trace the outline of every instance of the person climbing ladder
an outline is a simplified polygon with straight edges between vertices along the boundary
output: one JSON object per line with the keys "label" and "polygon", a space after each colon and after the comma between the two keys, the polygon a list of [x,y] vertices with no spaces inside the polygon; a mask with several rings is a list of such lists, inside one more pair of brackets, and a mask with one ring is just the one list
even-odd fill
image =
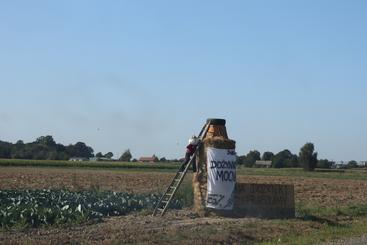
{"label": "person climbing ladder", "polygon": [[170,184],[164,193],[155,207],[152,215],[154,216],[158,215],[163,216],[170,204],[172,199],[177,191],[185,176],[188,168],[188,164],[192,161],[193,165],[193,171],[196,171],[196,157],[197,152],[202,140],[205,136],[208,131],[210,125],[207,121],[200,132],[198,137],[194,136],[189,139],[189,144],[186,148],[185,158],[181,166],[172,180]]}
{"label": "person climbing ladder", "polygon": [[[189,139],[189,143],[186,147],[186,152],[184,162],[184,164],[182,165],[180,170],[183,171],[188,163],[189,163],[192,155],[194,154],[197,147],[199,143],[200,139],[195,136],[193,136]],[[196,159],[193,159],[192,162],[192,166],[193,172],[196,172]]]}

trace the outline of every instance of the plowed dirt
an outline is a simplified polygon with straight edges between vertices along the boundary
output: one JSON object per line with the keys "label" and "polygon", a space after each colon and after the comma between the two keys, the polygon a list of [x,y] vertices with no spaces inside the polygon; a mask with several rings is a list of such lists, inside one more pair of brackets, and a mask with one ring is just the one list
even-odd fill
{"label": "plowed dirt", "polygon": [[[297,219],[282,221],[261,220],[250,218],[237,219],[213,217],[199,218],[191,211],[187,209],[178,211],[169,211],[165,217],[152,217],[147,213],[141,213],[118,217],[106,218],[101,223],[91,223],[58,228],[53,227],[45,228],[9,231],[0,231],[0,244],[133,244],[251,244],[269,239],[276,240],[291,231],[293,235],[315,232],[324,224],[318,221],[306,221]],[[114,170],[99,170],[44,168],[12,168],[0,168],[0,189],[57,189],[64,188],[74,190],[94,189],[141,193],[155,192],[155,193],[163,191],[175,173],[122,171]],[[311,203],[321,207],[346,206],[354,203],[359,204],[367,202],[367,181],[292,177],[252,176],[238,175],[238,182],[253,183],[278,183],[294,185],[296,202]],[[190,173],[185,182],[190,183],[192,177]]]}

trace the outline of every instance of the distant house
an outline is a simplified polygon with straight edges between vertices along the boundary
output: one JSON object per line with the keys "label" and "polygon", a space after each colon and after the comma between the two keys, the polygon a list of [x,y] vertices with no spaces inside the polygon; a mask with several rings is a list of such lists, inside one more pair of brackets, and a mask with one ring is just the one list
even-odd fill
{"label": "distant house", "polygon": [[272,161],[263,161],[257,160],[255,163],[255,167],[270,168],[272,163]]}
{"label": "distant house", "polygon": [[360,161],[359,163],[358,161],[358,166],[361,167],[367,167],[367,161]]}
{"label": "distant house", "polygon": [[348,162],[342,161],[336,161],[335,164],[332,165],[332,168],[340,169],[344,169],[348,167],[347,166]]}
{"label": "distant house", "polygon": [[139,162],[146,162],[153,163],[157,161],[155,160],[157,160],[155,156],[151,156],[153,157],[141,157],[139,158]]}
{"label": "distant house", "polygon": [[70,161],[77,162],[84,161],[88,161],[89,159],[88,158],[78,157],[73,157],[68,160]]}

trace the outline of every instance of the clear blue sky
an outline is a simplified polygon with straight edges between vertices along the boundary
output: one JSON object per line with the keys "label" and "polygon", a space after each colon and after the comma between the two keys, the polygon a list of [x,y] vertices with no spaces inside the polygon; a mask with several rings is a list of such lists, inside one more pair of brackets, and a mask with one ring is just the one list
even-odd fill
{"label": "clear blue sky", "polygon": [[336,160],[367,160],[367,2],[363,0],[343,1],[334,0],[306,1],[79,1],[12,1],[0,1],[0,140],[15,142],[19,139],[29,142],[42,135],[53,135],[56,141],[65,144],[83,141],[98,151],[112,151],[117,156],[129,147],[135,157],[155,154],[172,158],[182,156],[188,137],[198,132],[208,116],[226,118],[229,136],[236,140],[238,153],[243,154],[253,149],[277,152],[287,148],[296,154],[304,143],[313,141],[320,157]]}

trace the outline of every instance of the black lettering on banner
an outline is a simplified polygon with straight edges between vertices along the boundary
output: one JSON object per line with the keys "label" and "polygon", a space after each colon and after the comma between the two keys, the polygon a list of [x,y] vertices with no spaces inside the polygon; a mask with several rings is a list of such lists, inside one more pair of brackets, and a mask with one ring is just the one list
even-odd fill
{"label": "black lettering on banner", "polygon": [[224,199],[225,196],[220,194],[208,194],[207,203],[208,204],[215,205],[213,206],[218,206],[220,202]]}
{"label": "black lettering on banner", "polygon": [[211,169],[215,168],[220,169],[236,169],[236,163],[231,161],[227,161],[223,160],[224,161],[219,161],[211,160],[210,163],[210,167]]}
{"label": "black lettering on banner", "polygon": [[216,173],[215,177],[216,181],[221,180],[219,181],[228,182],[232,182],[236,181],[236,172],[234,171],[220,170],[222,171],[216,171]]}
{"label": "black lettering on banner", "polygon": [[236,154],[235,150],[230,150],[230,148],[227,152],[227,155],[235,156]]}

